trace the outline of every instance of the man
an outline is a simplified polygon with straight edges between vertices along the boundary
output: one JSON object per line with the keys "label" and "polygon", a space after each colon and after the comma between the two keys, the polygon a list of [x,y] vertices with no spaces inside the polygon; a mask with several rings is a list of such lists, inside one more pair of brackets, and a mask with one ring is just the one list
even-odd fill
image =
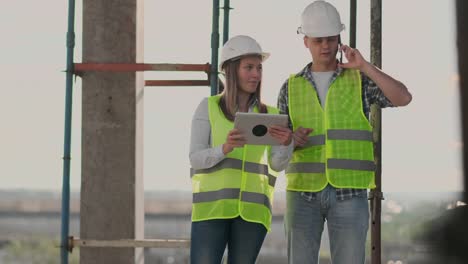
{"label": "man", "polygon": [[[308,5],[302,13],[302,24],[297,32],[305,35],[303,40],[312,57],[312,61],[298,73],[290,77],[282,86],[278,100],[278,106],[281,113],[289,115],[290,125],[294,132],[295,150],[286,173],[287,179],[287,209],[285,219],[285,224],[288,241],[288,254],[289,264],[317,263],[324,222],[327,221],[329,236],[332,262],[340,264],[365,264],[365,244],[368,227],[369,213],[367,198],[367,189],[375,188],[374,177],[375,166],[373,152],[372,128],[368,120],[371,103],[384,107],[405,106],[413,99],[405,85],[384,73],[364,59],[358,50],[341,44],[340,33],[344,28],[336,8],[327,2],[319,0]],[[347,63],[338,62],[335,55],[344,53]]]}

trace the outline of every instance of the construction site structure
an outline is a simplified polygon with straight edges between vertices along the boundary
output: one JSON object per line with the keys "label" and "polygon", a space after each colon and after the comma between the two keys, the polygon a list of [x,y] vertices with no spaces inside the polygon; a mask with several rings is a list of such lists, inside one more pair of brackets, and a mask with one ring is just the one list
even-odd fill
{"label": "construction site structure", "polygon": [[[229,34],[229,24],[230,0],[224,0],[224,6],[220,8],[220,0],[213,0],[211,44],[211,63],[192,64],[170,63],[143,63],[143,42],[142,0],[104,1],[83,0],[83,63],[74,63],[75,35],[74,31],[75,15],[75,0],[68,0],[67,62],[66,69],[65,118],[62,193],[61,264],[68,264],[68,254],[76,247],[82,247],[80,254],[80,263],[144,263],[142,247],[174,248],[190,246],[190,240],[158,239],[144,239],[144,206],[142,151],[143,141],[143,90],[145,86],[211,86],[210,95],[217,94],[220,89],[218,77],[219,23],[220,9],[224,10],[223,21],[223,43],[227,41]],[[69,235],[70,194],[71,128],[72,112],[73,80],[74,74],[82,78],[82,176],[80,211],[80,238]],[[371,264],[381,264],[380,241],[380,216],[382,195],[381,184],[381,110],[374,105],[371,115],[371,121],[374,127],[375,161],[377,166],[376,177],[377,188],[371,191],[370,197],[371,209]],[[381,68],[381,46],[382,0],[371,0],[371,62]],[[207,80],[144,80],[143,71],[188,71],[203,72],[207,74]],[[350,0],[350,47],[356,47],[356,18],[357,0]]]}

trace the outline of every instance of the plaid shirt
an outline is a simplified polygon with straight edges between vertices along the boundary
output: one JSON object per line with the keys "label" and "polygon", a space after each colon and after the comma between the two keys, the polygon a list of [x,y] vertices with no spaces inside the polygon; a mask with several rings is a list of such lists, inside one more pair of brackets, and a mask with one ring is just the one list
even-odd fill
{"label": "plaid shirt", "polygon": [[[376,104],[383,108],[393,106],[380,89],[372,80],[362,73],[361,72],[362,95],[363,107],[363,111],[368,120],[369,119],[370,107],[372,104]],[[289,115],[288,98],[288,81],[287,79],[281,88],[278,99],[278,106],[280,113]],[[361,196],[367,193],[367,189],[344,189],[336,188],[337,200],[345,200],[357,196]],[[302,76],[316,88],[316,85],[310,70],[312,63],[310,63],[302,69],[296,76]],[[343,68],[337,67],[331,78],[330,85],[344,70]],[[315,199],[316,193],[310,192],[307,196],[311,199]],[[292,130],[292,124],[290,119],[289,121],[289,125]]]}

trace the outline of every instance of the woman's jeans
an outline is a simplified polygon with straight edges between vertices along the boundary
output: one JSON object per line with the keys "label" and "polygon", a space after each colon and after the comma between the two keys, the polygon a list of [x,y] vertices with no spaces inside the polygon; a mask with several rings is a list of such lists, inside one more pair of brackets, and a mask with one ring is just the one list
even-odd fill
{"label": "woman's jeans", "polygon": [[290,191],[287,192],[287,209],[285,217],[285,225],[288,244],[288,259],[290,264],[314,264],[318,263],[320,244],[324,223],[326,220],[329,234],[332,264],[365,264],[365,246],[369,217],[367,194],[362,195],[343,200],[337,200],[335,189],[329,185],[325,189],[319,192],[313,197],[311,193]]}
{"label": "woman's jeans", "polygon": [[191,245],[190,254],[191,264],[220,264],[222,260],[223,254],[227,244],[228,250],[228,264],[254,264],[258,255],[267,232],[266,228],[261,224],[248,222],[239,217],[232,219],[218,219],[195,222],[192,222],[191,235]]}

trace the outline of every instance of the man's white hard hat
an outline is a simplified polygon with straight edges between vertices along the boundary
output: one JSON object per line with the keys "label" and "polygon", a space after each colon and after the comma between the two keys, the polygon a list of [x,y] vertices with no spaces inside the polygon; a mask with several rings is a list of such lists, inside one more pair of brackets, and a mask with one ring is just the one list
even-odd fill
{"label": "man's white hard hat", "polygon": [[231,38],[225,43],[222,49],[221,54],[221,58],[219,64],[219,68],[222,69],[223,64],[227,61],[233,59],[238,58],[242,56],[249,55],[259,55],[262,57],[262,61],[266,60],[270,55],[270,54],[262,51],[261,47],[256,40],[248,36],[243,35],[239,35]]}
{"label": "man's white hard hat", "polygon": [[301,25],[298,29],[298,33],[304,34],[309,37],[322,37],[335,36],[340,34],[340,32],[344,30],[345,26],[341,22],[340,16],[337,10],[334,6],[327,2],[322,0],[317,0],[308,5],[304,10],[301,17]]}

